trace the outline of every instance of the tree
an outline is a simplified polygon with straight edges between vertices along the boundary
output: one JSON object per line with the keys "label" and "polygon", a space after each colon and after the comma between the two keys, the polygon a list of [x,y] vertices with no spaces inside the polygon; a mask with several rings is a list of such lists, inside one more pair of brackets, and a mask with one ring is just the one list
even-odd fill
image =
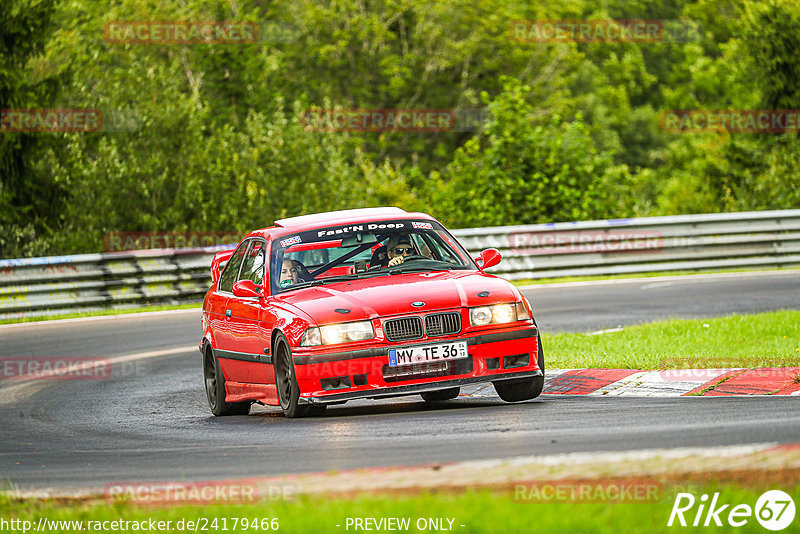
{"label": "tree", "polygon": [[[57,222],[61,210],[64,191],[47,176],[31,172],[32,162],[36,161],[43,147],[52,141],[53,135],[33,132],[7,131],[10,126],[2,126],[0,130],[0,237],[0,258],[32,252],[29,244],[33,238],[49,231]],[[41,72],[31,68],[31,63],[42,51],[52,29],[51,22],[54,9],[54,0],[5,0],[0,25],[0,109],[33,108],[49,104],[58,92],[60,74]]]}
{"label": "tree", "polygon": [[513,79],[506,79],[503,92],[494,100],[488,102],[493,118],[484,133],[471,139],[456,153],[452,163],[443,172],[444,185],[432,193],[442,218],[454,227],[487,226],[575,220],[614,216],[626,216],[630,214],[623,198],[615,193],[628,187],[630,176],[626,166],[614,164],[610,154],[598,152],[586,126],[580,116],[569,122],[558,116],[537,117],[536,109],[526,100],[531,88]]}

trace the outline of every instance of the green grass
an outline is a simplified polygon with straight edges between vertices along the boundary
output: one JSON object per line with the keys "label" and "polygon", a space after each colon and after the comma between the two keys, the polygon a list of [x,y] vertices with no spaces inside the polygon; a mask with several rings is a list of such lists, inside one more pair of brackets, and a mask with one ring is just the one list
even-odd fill
{"label": "green grass", "polygon": [[562,277],[535,279],[510,280],[518,287],[532,285],[542,285],[558,283],[590,281],[607,280],[614,280],[671,276],[730,273],[741,273],[767,271],[798,270],[798,268],[787,267],[781,268],[770,267],[763,269],[747,268],[712,270],[684,270],[664,272],[660,271],[611,275],[584,276]]}
{"label": "green grass", "polygon": [[[355,532],[353,527],[346,529],[348,517],[370,518],[407,517],[412,520],[408,532],[419,532],[414,525],[419,518],[453,518],[453,533],[555,533],[588,532],[615,534],[710,530],[667,526],[676,493],[668,490],[658,502],[529,502],[515,499],[513,490],[503,492],[484,490],[474,490],[460,493],[424,493],[412,496],[395,497],[367,496],[350,499],[323,497],[300,497],[293,501],[262,501],[258,503],[237,505],[213,504],[173,507],[139,507],[122,504],[104,504],[61,503],[36,499],[21,500],[0,496],[0,518],[31,521],[35,527],[41,517],[51,520],[111,521],[116,520],[139,521],[152,519],[172,522],[172,527],[159,532],[179,532],[174,527],[179,520],[199,520],[208,526],[216,518],[218,528],[204,530],[208,532],[222,531],[223,518],[227,520],[227,532],[266,532],[260,529],[233,529],[234,518],[246,518],[250,521],[277,518],[280,532],[303,533]],[[748,489],[729,482],[702,487],[692,486],[692,491],[698,499],[702,493],[720,492],[719,503],[744,504],[754,507],[764,489]],[[734,530],[738,532],[765,532],[753,516],[745,526]],[[796,502],[800,502],[800,486],[779,488],[790,494]],[[684,516],[692,522],[696,506]],[[75,530],[53,528],[49,532],[71,532]],[[713,531],[731,531],[727,526]],[[730,508],[721,516],[724,521]],[[137,531],[119,529],[114,532]]]}
{"label": "green grass", "polygon": [[19,319],[4,319],[0,320],[0,324],[10,324],[66,319],[113,315],[118,315],[159,311],[190,309],[201,309],[202,303],[185,303],[187,304],[165,305],[158,305],[144,306],[132,308],[110,309],[87,312],[72,313],[60,315],[51,315],[32,317],[27,317]]}
{"label": "green grass", "polygon": [[800,365],[800,311],[778,311],[766,313],[730,316],[710,319],[661,321],[597,335],[567,333],[561,334],[542,334],[547,368],[615,368],[648,369],[753,367],[783,367]]}

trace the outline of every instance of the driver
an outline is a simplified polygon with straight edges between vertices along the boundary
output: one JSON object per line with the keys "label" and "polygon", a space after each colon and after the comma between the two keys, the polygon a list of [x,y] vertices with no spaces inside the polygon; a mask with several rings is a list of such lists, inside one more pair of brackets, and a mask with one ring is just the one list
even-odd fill
{"label": "driver", "polygon": [[390,237],[387,243],[386,247],[388,262],[386,266],[391,267],[402,264],[407,256],[416,254],[410,238],[407,234],[395,234]]}

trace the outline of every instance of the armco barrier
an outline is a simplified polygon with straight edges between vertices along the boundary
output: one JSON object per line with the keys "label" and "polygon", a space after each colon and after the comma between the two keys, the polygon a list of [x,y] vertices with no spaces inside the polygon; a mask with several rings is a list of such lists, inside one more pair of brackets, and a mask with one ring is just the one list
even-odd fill
{"label": "armco barrier", "polygon": [[[500,249],[504,260],[490,271],[510,279],[536,279],[553,277],[739,268],[767,268],[800,266],[800,210],[773,211],[676,216],[498,227],[454,230],[455,234],[472,253],[491,247]],[[169,249],[7,260],[0,260],[0,319],[59,314],[161,303],[200,302],[210,282],[210,263],[214,253],[225,246],[201,249]]]}
{"label": "armco barrier", "polygon": [[220,247],[206,249],[166,249],[9,260],[0,260],[0,319],[17,318],[109,309],[121,309],[149,304],[168,303],[199,302],[210,284],[210,264],[214,254]]}
{"label": "armco barrier", "polygon": [[771,211],[674,216],[544,224],[457,230],[453,232],[471,252],[491,247],[499,249],[503,255],[503,262],[492,271],[509,279],[529,279],[686,270],[783,267],[800,265],[800,210]]}

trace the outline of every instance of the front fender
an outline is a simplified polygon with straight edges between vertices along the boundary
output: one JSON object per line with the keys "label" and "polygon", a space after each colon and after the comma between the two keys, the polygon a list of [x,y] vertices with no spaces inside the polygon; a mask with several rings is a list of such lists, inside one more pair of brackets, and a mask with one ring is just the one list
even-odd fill
{"label": "front fender", "polygon": [[275,307],[276,320],[273,326],[271,338],[271,345],[274,349],[275,340],[278,333],[282,333],[285,337],[291,348],[299,346],[302,336],[306,329],[312,326],[317,326],[311,317],[300,309],[296,307],[282,303],[282,305]]}

